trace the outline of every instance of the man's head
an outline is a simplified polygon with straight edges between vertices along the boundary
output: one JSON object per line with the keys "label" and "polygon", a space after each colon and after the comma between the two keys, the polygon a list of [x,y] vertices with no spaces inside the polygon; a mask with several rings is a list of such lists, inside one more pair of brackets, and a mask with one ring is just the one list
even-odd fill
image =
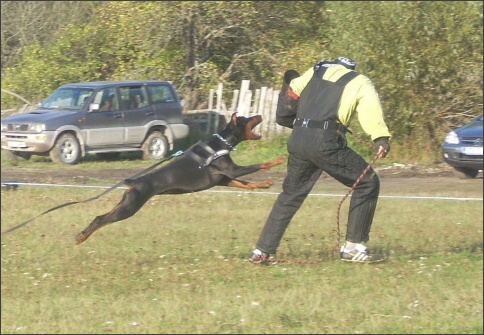
{"label": "man's head", "polygon": [[345,57],[339,57],[334,60],[335,63],[340,64],[351,70],[355,70],[356,64],[356,62],[349,58]]}

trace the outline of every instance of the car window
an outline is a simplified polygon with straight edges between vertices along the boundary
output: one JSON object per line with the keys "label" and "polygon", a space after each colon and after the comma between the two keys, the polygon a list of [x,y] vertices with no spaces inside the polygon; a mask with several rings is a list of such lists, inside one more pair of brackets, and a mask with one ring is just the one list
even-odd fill
{"label": "car window", "polygon": [[144,86],[127,86],[123,87],[120,87],[120,91],[121,103],[122,109],[126,110],[142,108],[148,105],[147,93]]}
{"label": "car window", "polygon": [[119,110],[119,105],[118,96],[116,90],[116,88],[106,88],[96,93],[93,103],[99,104],[99,111],[114,111]]}
{"label": "car window", "polygon": [[47,98],[41,103],[40,107],[44,108],[55,109],[66,109],[79,110],[83,108],[91,95],[92,95],[93,89],[79,88],[59,88],[51,95]]}
{"label": "car window", "polygon": [[149,92],[151,96],[151,99],[153,103],[164,103],[177,101],[176,100],[174,96],[173,93],[168,86],[160,85],[158,86],[149,86],[147,87]]}

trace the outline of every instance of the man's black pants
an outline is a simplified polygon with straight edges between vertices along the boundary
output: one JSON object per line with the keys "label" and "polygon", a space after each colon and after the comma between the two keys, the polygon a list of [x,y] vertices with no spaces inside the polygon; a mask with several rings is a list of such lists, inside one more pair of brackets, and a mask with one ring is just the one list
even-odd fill
{"label": "man's black pants", "polygon": [[[283,191],[278,196],[269,215],[256,246],[260,250],[269,254],[274,254],[289,223],[304,201],[323,171],[327,173],[341,183],[349,187],[353,185],[369,164],[358,154],[346,146],[346,140],[344,135],[334,130],[326,130],[315,128],[294,127],[293,131],[287,142],[288,156],[287,174],[283,183]],[[379,194],[380,186],[379,178],[371,168],[354,190],[351,197],[347,225],[346,240],[357,243],[362,243],[369,240],[369,234]]]}

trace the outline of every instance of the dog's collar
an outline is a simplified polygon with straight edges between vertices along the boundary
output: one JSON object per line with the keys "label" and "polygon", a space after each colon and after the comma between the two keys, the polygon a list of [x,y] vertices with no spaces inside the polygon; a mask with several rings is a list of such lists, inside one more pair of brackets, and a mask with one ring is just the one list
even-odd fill
{"label": "dog's collar", "polygon": [[221,141],[228,146],[229,146],[229,150],[236,150],[228,141],[217,133],[213,134],[214,137],[216,137]]}

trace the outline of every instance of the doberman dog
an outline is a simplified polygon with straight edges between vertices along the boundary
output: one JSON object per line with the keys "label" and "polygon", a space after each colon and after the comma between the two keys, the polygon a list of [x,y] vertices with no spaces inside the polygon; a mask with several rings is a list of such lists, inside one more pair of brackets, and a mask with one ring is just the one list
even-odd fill
{"label": "doberman dog", "polygon": [[215,186],[226,186],[246,189],[267,188],[272,185],[272,181],[267,180],[262,182],[247,182],[236,178],[270,168],[280,164],[286,159],[284,154],[271,161],[247,166],[240,166],[234,163],[230,156],[230,152],[241,142],[247,140],[259,140],[261,136],[253,133],[253,129],[262,122],[262,118],[259,114],[251,117],[238,116],[233,112],[230,121],[222,131],[205,141],[200,141],[189,148],[179,157],[154,171],[133,179],[128,178],[124,182],[128,187],[119,203],[110,212],[96,217],[86,229],[79,233],[76,239],[77,244],[84,242],[91,234],[105,225],[132,217],[153,195],[190,193],[209,189]]}

